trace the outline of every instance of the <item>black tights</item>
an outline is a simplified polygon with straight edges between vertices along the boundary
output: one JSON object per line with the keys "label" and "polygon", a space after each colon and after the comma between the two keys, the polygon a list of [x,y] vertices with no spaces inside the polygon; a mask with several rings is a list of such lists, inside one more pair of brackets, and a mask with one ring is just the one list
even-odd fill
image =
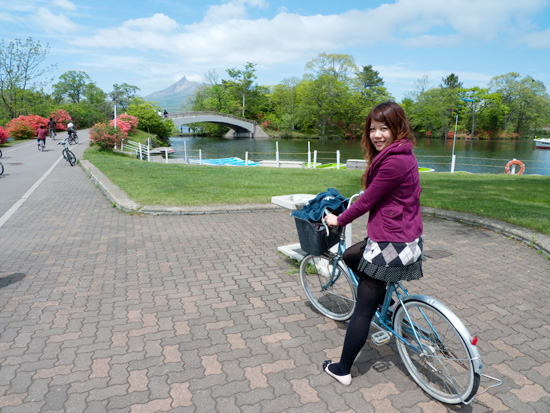
{"label": "black tights", "polygon": [[[383,300],[386,290],[386,283],[381,281],[376,280],[366,275],[362,275],[359,281],[356,307],[349,324],[346,334],[339,364],[337,363],[331,364],[329,368],[332,373],[339,375],[345,375],[349,374],[354,361],[366,342],[369,334],[370,324],[378,306]],[[358,243],[347,249],[343,257],[346,264],[355,272],[361,259],[363,251],[360,247],[362,243]]]}

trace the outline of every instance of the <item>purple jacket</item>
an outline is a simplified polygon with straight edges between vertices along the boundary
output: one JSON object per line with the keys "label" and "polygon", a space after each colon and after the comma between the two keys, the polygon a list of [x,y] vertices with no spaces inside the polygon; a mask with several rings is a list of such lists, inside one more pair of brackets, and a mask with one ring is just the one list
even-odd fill
{"label": "purple jacket", "polygon": [[338,217],[338,225],[345,226],[370,210],[367,228],[369,238],[378,242],[410,242],[422,235],[423,225],[421,216],[420,199],[421,189],[417,161],[412,151],[412,143],[408,141],[397,141],[388,146],[374,158],[366,176],[366,190],[351,207]]}

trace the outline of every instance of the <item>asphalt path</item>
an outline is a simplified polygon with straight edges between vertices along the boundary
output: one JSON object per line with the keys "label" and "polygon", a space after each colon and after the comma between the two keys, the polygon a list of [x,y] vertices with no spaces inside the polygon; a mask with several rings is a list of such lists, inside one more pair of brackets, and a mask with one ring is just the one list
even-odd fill
{"label": "asphalt path", "polygon": [[[11,147],[2,149],[3,156],[0,160],[4,167],[4,174],[0,176],[0,189],[1,193],[0,200],[0,227],[10,218],[40,184],[46,179],[53,168],[60,167],[66,167],[70,168],[70,164],[62,158],[62,145],[57,144],[67,137],[67,132],[58,132],[55,140],[47,138],[45,152],[38,151],[36,139],[25,141]],[[89,129],[78,131],[79,145],[70,145],[70,150],[76,155],[77,159],[81,158],[84,150],[89,144]]]}

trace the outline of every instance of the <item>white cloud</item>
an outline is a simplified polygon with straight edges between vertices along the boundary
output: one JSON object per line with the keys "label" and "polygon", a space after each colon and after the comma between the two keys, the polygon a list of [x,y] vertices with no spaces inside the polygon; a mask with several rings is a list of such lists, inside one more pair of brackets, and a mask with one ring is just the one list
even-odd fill
{"label": "white cloud", "polygon": [[142,18],[126,21],[124,22],[122,26],[129,29],[134,30],[145,32],[153,31],[166,32],[171,32],[177,29],[178,25],[176,21],[165,15],[161,13],[158,13],[149,18]]}
{"label": "white cloud", "polygon": [[550,49],[550,29],[548,29],[543,31],[525,34],[521,39],[521,43],[526,45],[527,47],[535,49]]}
{"label": "white cloud", "polygon": [[84,47],[119,48],[128,48],[162,50],[168,50],[173,47],[172,43],[174,40],[173,33],[179,26],[176,21],[163,14],[156,14],[149,18],[143,18],[125,21],[119,28],[101,29],[94,36],[82,38],[76,38],[70,41],[73,44]]}
{"label": "white cloud", "polygon": [[29,19],[31,22],[42,27],[46,32],[67,33],[73,33],[78,29],[78,25],[62,14],[56,15],[51,12],[46,8],[39,8],[36,13],[30,16]]}
{"label": "white cloud", "polygon": [[236,19],[243,19],[247,17],[247,6],[256,7],[262,9],[268,8],[268,3],[264,0],[233,0],[228,2],[227,2],[220,5],[210,6],[205,15],[204,21],[212,23],[224,22],[224,21]]}
{"label": "white cloud", "polygon": [[76,10],[76,5],[70,1],[66,0],[55,0],[51,2],[51,7],[54,9],[62,9],[71,11]]}
{"label": "white cloud", "polygon": [[13,22],[15,19],[13,15],[9,13],[0,13],[0,21],[11,22]]}
{"label": "white cloud", "polygon": [[[120,27],[98,30],[94,36],[77,39],[73,43],[87,47],[129,47],[138,49],[165,50],[194,62],[223,61],[230,63],[253,61],[262,64],[280,63],[298,58],[306,53],[313,54],[323,51],[341,50],[348,46],[382,44],[396,44],[406,47],[451,47],[471,41],[490,41],[511,32],[510,27],[518,27],[512,22],[519,20],[525,23],[544,6],[544,0],[524,0],[520,3],[509,0],[459,0],[451,2],[443,2],[439,0],[399,0],[395,3],[383,4],[375,9],[353,10],[341,14],[304,16],[281,11],[271,19],[248,19],[247,10],[251,8],[267,8],[266,0],[233,0],[222,4],[209,7],[202,22],[181,26],[173,19],[163,14],[156,14],[151,17],[125,21]],[[542,36],[524,37],[528,45],[542,44]]]}

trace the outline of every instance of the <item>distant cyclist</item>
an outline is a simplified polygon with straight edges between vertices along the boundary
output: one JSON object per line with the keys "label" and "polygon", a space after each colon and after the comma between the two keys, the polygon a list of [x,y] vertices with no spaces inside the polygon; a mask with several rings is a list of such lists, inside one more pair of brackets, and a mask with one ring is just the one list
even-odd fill
{"label": "distant cyclist", "polygon": [[54,139],[56,132],[56,123],[51,116],[50,118],[47,125],[48,127],[48,133],[52,139]]}
{"label": "distant cyclist", "polygon": [[76,134],[76,130],[75,126],[71,121],[67,126],[68,135],[70,138],[72,134]]}
{"label": "distant cyclist", "polygon": [[[40,125],[38,130],[36,131],[37,137],[38,149],[41,150],[41,144],[44,149],[45,147],[45,143],[47,134],[47,130],[44,125]],[[41,142],[42,140],[42,144]]]}

